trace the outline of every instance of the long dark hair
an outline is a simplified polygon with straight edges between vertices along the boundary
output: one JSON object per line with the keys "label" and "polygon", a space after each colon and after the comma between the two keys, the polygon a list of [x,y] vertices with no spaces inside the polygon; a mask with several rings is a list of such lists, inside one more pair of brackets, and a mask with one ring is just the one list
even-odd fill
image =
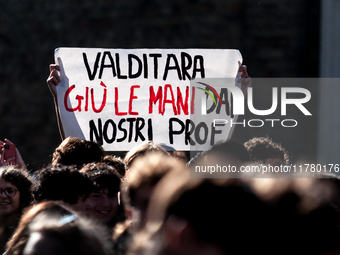
{"label": "long dark hair", "polygon": [[4,166],[0,167],[0,180],[4,180],[11,183],[16,186],[16,187],[20,193],[20,203],[19,208],[21,211],[26,207],[32,204],[33,198],[31,189],[32,187],[32,181],[30,177],[28,172],[26,170],[17,168],[12,165],[8,165],[10,166]]}

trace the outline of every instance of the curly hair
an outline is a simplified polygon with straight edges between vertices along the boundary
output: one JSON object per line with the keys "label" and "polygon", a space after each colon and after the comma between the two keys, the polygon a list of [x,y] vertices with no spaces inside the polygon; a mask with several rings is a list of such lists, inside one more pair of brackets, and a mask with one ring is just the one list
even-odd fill
{"label": "curly hair", "polygon": [[85,174],[92,182],[95,187],[95,190],[100,190],[104,188],[107,188],[110,192],[111,193],[116,193],[120,191],[120,187],[121,183],[120,176],[117,170],[113,167],[107,164],[103,163],[90,163],[86,165],[80,170],[80,172]]}
{"label": "curly hair", "polygon": [[124,177],[126,172],[126,170],[125,165],[123,161],[120,157],[113,155],[107,155],[102,159],[101,163],[102,162],[115,168],[121,177]]}
{"label": "curly hair", "polygon": [[255,137],[244,143],[245,148],[247,149],[250,154],[250,157],[252,161],[264,161],[269,158],[273,158],[277,157],[281,159],[284,163],[284,164],[288,164],[289,162],[289,157],[288,153],[281,145],[281,144],[273,142],[269,137]]}
{"label": "curly hair", "polygon": [[38,183],[34,187],[34,191],[33,191],[35,199],[39,202],[47,200],[51,200],[56,201],[61,200],[67,203],[72,204],[76,204],[79,196],[85,195],[87,197],[93,190],[93,186],[90,180],[84,175],[79,172],[75,166],[49,166],[39,172],[36,177],[37,177]]}
{"label": "curly hair", "polygon": [[20,203],[19,208],[21,211],[28,206],[32,204],[33,199],[32,190],[32,182],[31,178],[26,170],[17,168],[16,167],[12,165],[7,165],[9,166],[4,166],[0,167],[0,180],[4,180],[11,183],[16,186],[20,193]]}
{"label": "curly hair", "polygon": [[[99,192],[103,189],[107,189],[110,194],[118,194],[120,191],[121,181],[121,177],[117,170],[113,167],[107,164],[103,163],[91,163],[84,166],[80,171],[80,172],[85,174],[92,182],[94,186],[94,192]],[[115,216],[112,218],[108,224],[108,226],[112,227],[118,222],[125,221],[125,216],[124,209],[122,204],[118,204],[118,209]]]}

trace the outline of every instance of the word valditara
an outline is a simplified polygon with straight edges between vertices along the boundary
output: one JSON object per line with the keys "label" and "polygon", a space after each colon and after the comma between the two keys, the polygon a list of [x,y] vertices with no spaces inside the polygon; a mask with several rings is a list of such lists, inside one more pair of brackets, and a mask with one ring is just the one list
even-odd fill
{"label": "word valditara", "polygon": [[[185,52],[181,52],[180,56],[176,56],[175,54],[162,54],[158,53],[142,54],[142,56],[138,56],[134,54],[127,54],[127,61],[124,61],[128,66],[121,66],[120,53],[115,53],[113,57],[110,51],[104,51],[102,55],[102,51],[97,53],[95,61],[89,61],[86,53],[84,51],[83,56],[84,64],[88,74],[89,80],[93,80],[96,78],[98,67],[99,71],[98,78],[101,79],[105,68],[112,72],[112,77],[116,77],[118,79],[131,79],[142,78],[147,79],[149,74],[149,69],[153,71],[153,78],[157,80],[160,72],[164,81],[167,79],[169,71],[176,72],[179,80],[189,80],[197,78],[195,77],[205,78],[204,58],[200,55],[196,55],[192,56]],[[166,58],[166,62],[164,66],[160,66],[160,58]],[[122,73],[121,69],[127,69],[125,74]],[[92,69],[89,62],[94,63]]]}

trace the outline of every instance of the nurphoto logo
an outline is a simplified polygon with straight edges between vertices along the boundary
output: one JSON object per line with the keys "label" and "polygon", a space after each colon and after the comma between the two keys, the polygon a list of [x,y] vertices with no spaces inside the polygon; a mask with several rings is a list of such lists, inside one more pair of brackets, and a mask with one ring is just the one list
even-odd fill
{"label": "nurphoto logo", "polygon": [[[204,88],[196,86],[195,87],[205,92],[201,94],[200,106],[201,104],[201,115],[215,114],[215,117],[222,117],[220,118],[213,118],[213,127],[226,125],[228,124],[232,126],[236,124],[252,127],[261,127],[267,123],[274,127],[276,122],[280,122],[282,127],[294,127],[298,125],[297,119],[272,119],[268,118],[264,119],[254,119],[244,120],[241,122],[236,122],[235,116],[245,115],[245,104],[249,112],[257,116],[265,116],[267,117],[275,112],[280,108],[280,116],[287,116],[287,106],[290,105],[297,108],[305,116],[312,116],[311,112],[306,108],[305,104],[309,102],[311,98],[311,94],[308,89],[300,87],[279,87],[271,86],[271,107],[264,109],[257,109],[254,105],[254,98],[253,87],[248,87],[245,93],[229,79],[205,79],[204,82],[195,82]],[[229,118],[223,118],[223,116],[227,116]]]}

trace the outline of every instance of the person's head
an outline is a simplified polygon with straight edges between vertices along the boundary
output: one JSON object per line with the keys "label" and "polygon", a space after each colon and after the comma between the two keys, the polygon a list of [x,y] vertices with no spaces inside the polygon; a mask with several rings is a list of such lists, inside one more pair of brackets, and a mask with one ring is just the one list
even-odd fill
{"label": "person's head", "polygon": [[55,166],[59,164],[64,165],[75,165],[79,168],[88,163],[95,162],[100,162],[103,157],[105,156],[105,152],[102,147],[98,143],[84,140],[76,137],[68,137],[56,148],[53,154],[52,164]]}
{"label": "person's head", "polygon": [[185,153],[184,151],[173,151],[169,152],[169,154],[179,160],[181,160],[185,163],[188,163],[188,158]]}
{"label": "person's head", "polygon": [[87,212],[89,216],[100,221],[101,222],[108,225],[113,225],[117,219],[115,217],[118,210],[119,209],[118,198],[119,193],[121,184],[120,177],[117,172],[113,167],[108,165],[104,163],[91,163],[84,166],[80,171],[80,172],[85,174],[92,182],[94,186],[94,191],[88,199],[89,205],[87,209]]}
{"label": "person's head", "polygon": [[18,169],[11,165],[12,166],[6,166],[0,167],[0,217],[5,217],[10,215],[14,213],[21,213],[24,208],[30,205],[33,199],[31,190],[32,182],[28,174],[28,172],[22,169]]}
{"label": "person's head", "polygon": [[190,178],[190,174],[185,172],[179,173],[174,172],[167,175],[159,182],[152,196],[148,210],[146,228],[136,236],[131,254],[177,254],[221,254],[225,255],[256,254],[322,254],[333,249],[338,242],[337,217],[335,210],[328,205],[333,190],[327,185],[322,185],[317,180],[309,179],[271,179],[267,178],[247,179],[208,179]]}
{"label": "person's head", "polygon": [[6,255],[16,255],[23,254],[23,250],[27,242],[29,236],[29,232],[28,227],[32,221],[39,213],[44,212],[54,213],[61,216],[66,215],[70,213],[69,209],[68,209],[56,201],[45,201],[47,202],[42,202],[31,207],[28,211],[24,213],[20,220],[20,222],[14,233],[13,237],[9,240],[6,246]]}
{"label": "person's head", "polygon": [[175,148],[172,147],[163,143],[161,143],[162,148],[166,150],[170,155],[180,160],[183,160],[184,163],[188,163],[188,159],[184,151],[176,151]]}
{"label": "person's head", "polygon": [[79,211],[77,212],[85,213],[86,209],[86,200],[92,192],[94,188],[91,182],[88,177],[78,171],[76,167],[72,166],[59,166],[49,166],[41,170],[37,174],[37,183],[35,184],[34,191],[35,200],[38,202],[46,201],[50,200],[55,201],[61,201],[74,210]]}
{"label": "person's head", "polygon": [[122,184],[122,195],[125,207],[131,207],[133,216],[137,229],[141,227],[145,224],[146,213],[150,198],[156,185],[168,172],[176,170],[181,171],[188,171],[185,166],[184,162],[164,153],[156,152],[151,152],[147,154],[139,157],[132,163],[129,173],[126,179]]}
{"label": "person's head", "polygon": [[287,151],[278,143],[273,142],[269,137],[255,137],[244,143],[244,145],[248,152],[249,152],[251,161],[258,161],[262,163],[272,165],[274,166],[285,165],[289,163],[289,156]]}
{"label": "person's head", "polygon": [[325,182],[327,184],[325,185],[334,186],[335,188],[335,195],[333,200],[331,203],[331,204],[338,214],[338,227],[340,232],[340,176],[333,173],[318,173],[317,176],[321,182]]}
{"label": "person's head", "polygon": [[69,209],[56,202],[49,201],[35,206],[24,215],[12,239],[8,244],[8,248],[5,254],[12,255],[16,255],[20,254],[27,255],[50,254],[79,254],[83,255],[92,254],[110,254],[111,249],[108,236],[105,230],[99,225],[85,219],[75,213]]}
{"label": "person's head", "polygon": [[146,141],[137,146],[133,147],[126,155],[124,159],[124,162],[127,169],[128,170],[132,164],[134,160],[138,157],[150,152],[160,152],[164,154],[168,155],[168,153],[162,146],[151,141]]}
{"label": "person's head", "polygon": [[124,177],[126,172],[124,161],[119,157],[114,155],[106,155],[102,160],[101,162],[111,166],[115,168],[121,177]]}
{"label": "person's head", "polygon": [[[254,178],[244,179],[250,187],[256,196],[256,197],[264,203],[266,207],[264,208],[266,217],[261,214],[264,228],[268,234],[271,229],[273,234],[269,240],[272,244],[273,251],[275,247],[284,246],[275,253],[284,254],[328,254],[339,254],[339,244],[338,213],[333,204],[338,193],[336,185],[322,178]],[[285,239],[288,233],[291,239],[288,244],[283,245]]]}

